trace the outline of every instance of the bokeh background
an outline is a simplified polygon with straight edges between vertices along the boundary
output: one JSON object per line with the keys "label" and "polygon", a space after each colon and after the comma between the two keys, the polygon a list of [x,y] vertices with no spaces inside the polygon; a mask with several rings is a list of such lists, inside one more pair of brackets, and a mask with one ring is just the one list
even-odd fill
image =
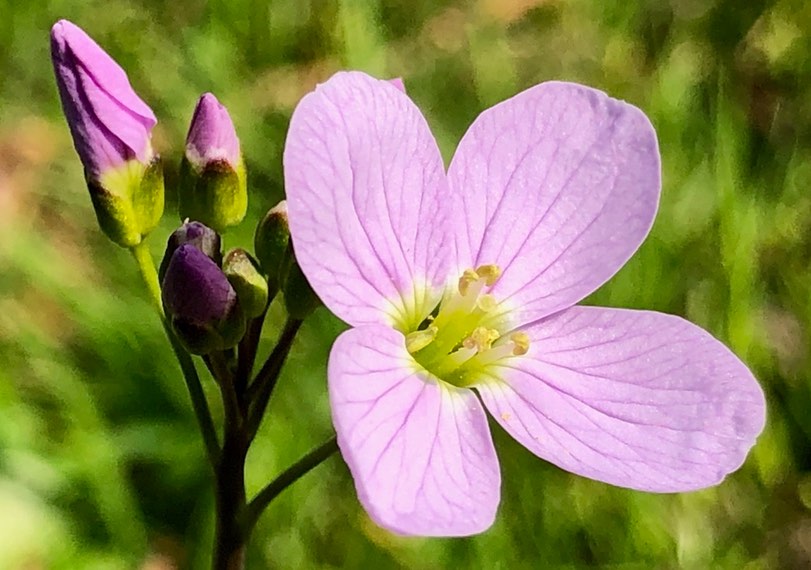
{"label": "bokeh background", "polygon": [[[714,489],[683,495],[653,495],[623,490],[570,475],[536,458],[494,428],[503,474],[503,498],[496,525],[483,535],[464,539],[408,539],[392,536],[371,523],[359,505],[341,457],[334,456],[282,495],[263,517],[249,552],[249,568],[803,568],[811,564],[811,382],[809,375],[811,300],[811,4],[802,0],[601,0],[368,0],[66,1],[0,0],[0,569],[142,569],[206,568],[212,531],[211,477],[182,380],[128,252],[106,241],[98,229],[59,104],[49,60],[48,30],[63,16],[82,26],[127,69],[133,85],[159,116],[154,145],[165,156],[171,189],[196,97],[212,90],[231,110],[249,167],[252,208],[241,229],[226,236],[226,246],[250,246],[254,223],[283,195],[281,157],[289,115],[300,97],[340,68],[362,69],[382,77],[401,76],[432,126],[447,161],[466,128],[481,110],[529,86],[550,79],[579,80],[643,108],[660,134],[664,181],[661,209],[650,237],[629,265],[586,302],[665,311],[685,316],[725,341],[756,373],[769,397],[768,426],[743,468]],[[249,489],[254,490],[331,433],[325,386],[327,349],[343,325],[322,309],[305,324],[270,406],[270,414],[248,462]],[[172,193],[163,224],[149,240],[156,258],[177,221]],[[284,315],[274,305],[265,341],[272,340]],[[221,416],[211,381],[205,379],[217,419]]]}

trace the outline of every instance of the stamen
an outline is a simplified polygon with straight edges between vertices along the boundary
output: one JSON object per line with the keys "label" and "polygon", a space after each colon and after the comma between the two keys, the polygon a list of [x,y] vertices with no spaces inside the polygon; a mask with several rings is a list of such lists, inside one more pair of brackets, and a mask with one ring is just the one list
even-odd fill
{"label": "stamen", "polygon": [[505,310],[488,290],[497,283],[501,275],[501,269],[493,263],[466,269],[458,279],[457,290],[447,290],[433,320],[429,317],[422,325],[427,328],[409,333],[405,339],[406,347],[418,363],[437,377],[456,386],[468,386],[482,376],[482,368],[502,359],[524,355],[529,351],[530,337],[522,331],[512,333],[508,338],[502,339],[497,327],[501,326],[500,314]]}
{"label": "stamen", "polygon": [[499,266],[492,264],[480,265],[475,271],[478,277],[485,279],[485,282],[488,287],[492,287],[498,280],[501,274],[501,270]]}
{"label": "stamen", "polygon": [[466,269],[463,274],[459,279],[458,284],[458,288],[459,292],[462,296],[466,296],[469,290],[470,286],[474,283],[479,280],[479,276],[475,270],[471,269]]}
{"label": "stamen", "polygon": [[492,349],[492,343],[499,338],[500,334],[494,329],[488,329],[485,327],[480,326],[475,329],[468,338],[465,339],[462,344],[466,348],[475,348],[479,353]]}
{"label": "stamen", "polygon": [[514,333],[510,336],[510,339],[514,345],[512,352],[513,356],[520,356],[525,354],[529,351],[530,340],[529,336],[523,331],[519,331]]}
{"label": "stamen", "polygon": [[408,334],[405,338],[406,347],[409,353],[413,354],[431,344],[435,339],[439,331],[438,327],[431,325],[427,329],[415,331]]}

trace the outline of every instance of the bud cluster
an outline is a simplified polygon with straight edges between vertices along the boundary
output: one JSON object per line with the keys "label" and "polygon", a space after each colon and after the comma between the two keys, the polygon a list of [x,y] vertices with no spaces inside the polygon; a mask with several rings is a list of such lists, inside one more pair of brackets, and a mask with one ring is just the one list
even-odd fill
{"label": "bud cluster", "polygon": [[[185,220],[169,238],[159,272],[162,305],[170,325],[190,353],[205,354],[230,349],[241,341],[252,319],[261,319],[275,294],[282,291],[290,318],[302,320],[320,303],[296,264],[290,240],[285,201],[271,209],[256,229],[254,242],[257,259],[240,247],[223,254],[221,233],[241,222],[246,214],[248,199],[246,170],[237,133],[228,111],[212,93],[201,95],[190,120],[177,188],[180,219]],[[79,27],[63,19],[51,29],[51,48],[57,86],[74,145],[84,168],[85,177],[101,230],[115,243],[134,250],[157,225],[164,210],[164,183],[162,161],[152,148],[152,132],[157,123],[156,115],[134,90],[124,70],[104,50]]]}

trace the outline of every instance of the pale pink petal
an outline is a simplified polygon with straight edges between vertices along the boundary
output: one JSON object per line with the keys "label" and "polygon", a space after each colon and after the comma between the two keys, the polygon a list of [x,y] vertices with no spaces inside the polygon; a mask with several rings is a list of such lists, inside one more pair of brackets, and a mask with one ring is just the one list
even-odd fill
{"label": "pale pink petal", "polygon": [[492,372],[502,379],[483,382],[477,387],[488,410],[507,431],[532,452],[570,472],[624,487],[657,492],[687,491],[714,485],[740,466],[765,424],[764,394],[746,366],[731,351],[705,331],[680,318],[660,313],[575,306],[527,329],[532,341],[527,355],[506,360]]}
{"label": "pale pink petal", "polygon": [[459,235],[459,260],[470,259],[470,265],[498,264],[504,273],[492,293],[515,309],[513,317],[517,324],[526,323],[573,305],[604,283],[631,257],[649,231],[657,208],[660,189],[660,162],[655,132],[645,115],[636,108],[593,89],[572,83],[549,82],[535,86],[482,113],[465,134],[449,169],[450,187],[461,201],[460,212],[466,219],[466,230]]}
{"label": "pale pink petal", "polygon": [[405,85],[402,78],[398,77],[387,80],[389,83],[396,87],[405,94],[406,90]]}
{"label": "pale pink petal", "polygon": [[353,476],[360,501],[376,524],[401,534],[432,536],[461,536],[482,532],[492,525],[499,501],[500,474],[485,412],[474,392],[443,383],[419,369],[404,347],[404,337],[399,333],[385,326],[372,325],[346,331],[338,338],[331,352],[328,372],[331,409],[340,448]]}
{"label": "pale pink petal", "polygon": [[298,262],[313,288],[331,311],[352,325],[383,323],[416,326],[437,304],[451,263],[452,241],[447,183],[440,153],[422,114],[405,93],[387,81],[377,80],[359,72],[338,73],[299,102],[291,120],[284,155],[285,180],[291,233]]}

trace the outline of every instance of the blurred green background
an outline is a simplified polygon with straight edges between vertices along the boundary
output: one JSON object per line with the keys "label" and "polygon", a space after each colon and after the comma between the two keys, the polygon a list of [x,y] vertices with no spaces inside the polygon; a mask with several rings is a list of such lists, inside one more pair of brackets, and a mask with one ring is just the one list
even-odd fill
{"label": "blurred green background", "polygon": [[[447,162],[467,126],[481,110],[535,83],[553,78],[583,82],[637,105],[649,115],[659,134],[665,176],[661,208],[651,236],[629,265],[587,302],[675,312],[712,331],[752,367],[769,396],[768,426],[743,468],[716,488],[686,495],[653,495],[627,491],[575,477],[539,460],[495,428],[503,475],[503,499],[496,525],[484,535],[465,539],[406,539],[389,535],[369,521],[357,501],[347,468],[336,455],[280,497],[262,519],[249,553],[249,568],[517,568],[606,566],[613,568],[802,568],[811,565],[811,388],[809,373],[811,313],[811,3],[798,1],[680,0],[490,0],[258,1],[0,1],[0,569],[141,569],[205,568],[212,531],[211,477],[182,380],[128,253],[99,233],[59,104],[50,66],[48,32],[53,21],[66,17],[83,27],[127,69],[134,87],[159,115],[154,144],[167,160],[169,185],[174,181],[190,114],[200,93],[212,90],[229,109],[240,134],[251,181],[251,210],[241,230],[227,236],[226,246],[250,245],[254,223],[283,195],[281,156],[289,114],[300,97],[340,68],[362,69],[382,77],[401,76],[435,132]],[[304,325],[248,463],[249,489],[254,490],[331,433],[325,386],[326,352],[342,325],[322,309]],[[163,225],[149,240],[156,257],[177,220],[171,201]],[[266,337],[272,341],[283,315],[274,305]]]}

